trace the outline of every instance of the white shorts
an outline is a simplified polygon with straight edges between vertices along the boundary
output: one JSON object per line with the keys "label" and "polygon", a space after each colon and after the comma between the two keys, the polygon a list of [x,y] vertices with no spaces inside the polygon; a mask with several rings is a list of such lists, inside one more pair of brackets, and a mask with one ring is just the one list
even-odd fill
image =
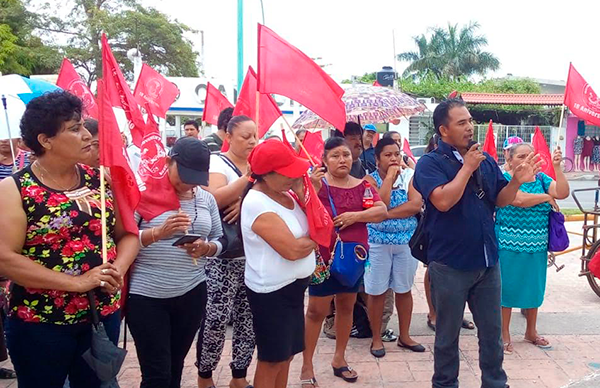
{"label": "white shorts", "polygon": [[382,295],[390,288],[397,293],[406,293],[410,291],[414,283],[414,279],[418,265],[418,261],[412,256],[408,245],[392,245],[370,244],[369,259],[370,266],[365,271],[364,278],[365,292],[370,295]]}

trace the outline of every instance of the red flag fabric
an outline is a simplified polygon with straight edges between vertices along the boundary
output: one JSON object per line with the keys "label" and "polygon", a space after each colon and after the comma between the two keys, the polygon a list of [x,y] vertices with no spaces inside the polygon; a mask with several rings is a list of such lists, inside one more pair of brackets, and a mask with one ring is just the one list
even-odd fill
{"label": "red flag fabric", "polygon": [[233,106],[221,92],[209,82],[207,84],[205,102],[202,120],[203,121],[213,125],[218,125],[218,116],[222,110]]}
{"label": "red flag fabric", "polygon": [[258,29],[258,89],[261,93],[282,95],[298,102],[306,107],[341,131],[343,131],[346,121],[346,112],[345,105],[341,98],[344,91],[323,69],[301,51],[284,40],[267,27],[259,24]]}
{"label": "red flag fabric", "polygon": [[[115,86],[105,84],[103,80],[98,80],[98,86],[99,108],[99,138],[100,160],[100,166],[109,168],[112,181],[111,188],[118,205],[121,220],[126,231],[137,235],[139,233],[137,224],[134,218],[134,212],[140,200],[140,194],[136,180],[126,157],[126,153],[117,122],[109,96],[111,96],[107,89]],[[104,78],[109,69],[103,66]]]}
{"label": "red flag fabric", "polygon": [[497,163],[498,159],[496,145],[493,130],[493,124],[492,120],[490,120],[488,129],[484,143],[483,148],[483,152],[486,152],[496,160]]}
{"label": "red flag fabric", "polygon": [[[237,100],[233,115],[245,115],[256,121],[257,77],[255,72],[252,67],[249,67]],[[270,94],[261,94],[259,102],[259,123],[257,123],[258,129],[258,139],[262,138],[272,125],[282,114],[273,98]]]}
{"label": "red flag fabric", "polygon": [[[324,151],[324,142],[320,131],[318,132],[313,132],[307,131],[304,138],[303,143],[304,147],[310,156],[313,162],[318,166],[322,165],[321,164]],[[308,159],[304,151],[300,149],[300,157]]]}
{"label": "red flag fabric", "polygon": [[591,87],[571,64],[570,67],[564,95],[564,103],[575,115],[581,119],[591,123],[596,126],[600,126],[600,99]]}
{"label": "red flag fabric", "polygon": [[589,270],[595,277],[600,279],[600,250],[598,250],[595,254],[591,261],[588,264],[588,268]]}
{"label": "red flag fabric", "polygon": [[56,84],[58,86],[65,90],[67,90],[81,99],[83,103],[84,108],[83,117],[91,117],[98,120],[98,106],[95,98],[88,86],[81,78],[71,63],[67,58],[63,58],[60,70]]}
{"label": "red flag fabric", "polygon": [[285,130],[284,128],[281,129],[282,135],[282,142],[289,147],[289,148],[296,156],[298,153],[294,148],[289,142],[286,135]]}
{"label": "red flag fabric", "polygon": [[331,243],[331,236],[333,232],[333,220],[321,202],[313,185],[307,173],[303,177],[304,182],[305,210],[309,227],[309,234],[312,240],[322,246],[329,247]]}
{"label": "red flag fabric", "polygon": [[177,86],[168,80],[148,65],[143,64],[133,95],[138,103],[142,106],[146,107],[147,112],[162,118],[166,118],[166,113],[179,94],[179,90]]}
{"label": "red flag fabric", "polygon": [[145,125],[145,122],[137,102],[133,96],[128,85],[123,76],[110,48],[105,34],[102,34],[102,50],[103,78],[107,95],[107,99],[113,107],[118,107],[123,109],[127,118],[134,145],[141,147]]}
{"label": "red flag fabric", "polygon": [[539,127],[536,127],[532,141],[532,144],[534,148],[534,152],[540,156],[542,162],[541,171],[552,178],[556,180],[556,175],[552,161],[552,156],[548,146],[544,137]]}
{"label": "red flag fabric", "polygon": [[168,167],[166,161],[167,153],[164,147],[158,125],[154,119],[153,115],[149,115],[144,137],[142,142],[140,163],[138,173],[143,183],[140,189],[141,193],[141,199],[136,211],[141,215],[144,220],[149,221],[155,217],[169,210],[177,210],[180,206],[179,199],[170,181],[167,173]]}
{"label": "red flag fabric", "polygon": [[409,157],[416,163],[417,161],[412,152],[408,141],[405,137],[404,139],[403,146],[402,150],[405,155]]}
{"label": "red flag fabric", "polygon": [[383,86],[377,82],[379,81],[374,81],[373,84],[373,86]]}

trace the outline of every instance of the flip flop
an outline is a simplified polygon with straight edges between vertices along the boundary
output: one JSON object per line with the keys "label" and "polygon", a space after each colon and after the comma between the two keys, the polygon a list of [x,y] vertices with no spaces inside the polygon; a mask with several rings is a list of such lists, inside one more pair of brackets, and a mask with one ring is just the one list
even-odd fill
{"label": "flip flop", "polygon": [[552,345],[545,338],[541,336],[537,336],[535,340],[534,341],[527,339],[524,340],[542,349],[551,349]]}
{"label": "flip flop", "polygon": [[301,387],[302,386],[307,385],[311,385],[312,387],[310,388],[318,388],[318,384],[316,379],[314,378],[316,377],[311,377],[313,378],[302,380],[300,380]]}
{"label": "flip flop", "polygon": [[509,342],[503,344],[504,354],[507,355],[512,355],[514,351],[514,350],[513,346],[511,342]]}
{"label": "flip flop", "polygon": [[338,368],[332,367],[334,375],[341,378],[345,381],[351,383],[353,383],[357,381],[358,377],[358,375],[357,375],[353,377],[348,377],[344,375],[344,372],[354,372],[354,370],[349,366],[345,366]]}
{"label": "flip flop", "polygon": [[463,319],[462,322],[461,327],[465,329],[472,330],[476,329],[474,323],[465,319]]}

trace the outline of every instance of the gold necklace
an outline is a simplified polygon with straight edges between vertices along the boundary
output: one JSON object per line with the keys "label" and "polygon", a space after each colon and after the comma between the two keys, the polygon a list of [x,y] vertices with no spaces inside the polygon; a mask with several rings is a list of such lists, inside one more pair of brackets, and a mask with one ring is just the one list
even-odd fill
{"label": "gold necklace", "polygon": [[44,176],[44,172],[48,178],[63,191],[68,191],[72,190],[78,186],[79,186],[80,182],[80,176],[79,171],[77,167],[75,167],[76,178],[76,182],[72,187],[68,188],[66,188],[55,180],[48,171],[39,161],[40,160],[37,160],[33,163],[37,166],[40,171],[41,179],[44,180],[45,174]]}

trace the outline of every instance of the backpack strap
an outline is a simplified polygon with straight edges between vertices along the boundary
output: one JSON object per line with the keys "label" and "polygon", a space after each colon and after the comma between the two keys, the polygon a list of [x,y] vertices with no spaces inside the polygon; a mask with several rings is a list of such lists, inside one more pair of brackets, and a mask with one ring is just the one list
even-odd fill
{"label": "backpack strap", "polygon": [[223,154],[219,154],[219,155],[224,162],[231,168],[234,170],[239,177],[243,176],[243,174],[239,169],[228,157]]}

